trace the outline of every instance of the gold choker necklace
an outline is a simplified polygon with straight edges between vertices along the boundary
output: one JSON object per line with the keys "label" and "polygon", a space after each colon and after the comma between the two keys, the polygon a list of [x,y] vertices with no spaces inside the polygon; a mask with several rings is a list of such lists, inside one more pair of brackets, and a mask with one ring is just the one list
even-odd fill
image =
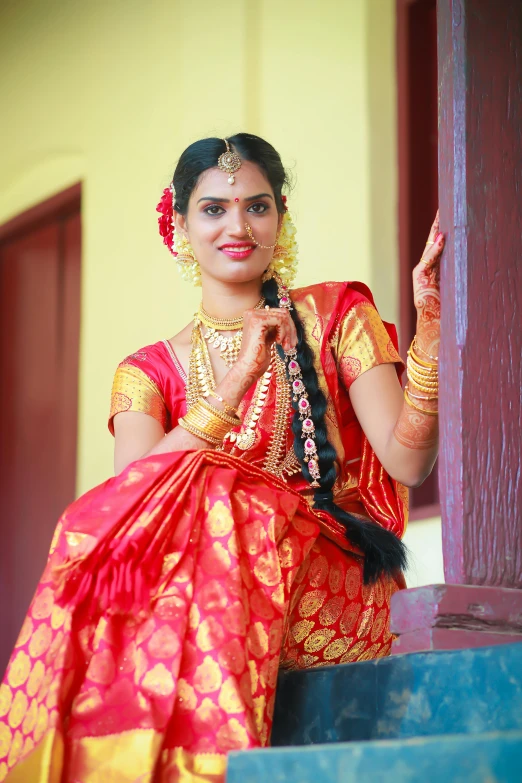
{"label": "gold choker necklace", "polygon": [[[207,313],[204,309],[201,303],[199,309],[195,317],[208,328],[217,331],[236,331],[242,328],[243,324],[243,316],[233,319],[221,319],[215,318]],[[262,297],[253,309],[261,309],[266,301]]]}
{"label": "gold choker necklace", "polygon": [[[195,318],[195,328],[199,329],[202,337],[207,341],[209,346],[220,351],[220,355],[228,368],[231,368],[237,360],[241,348],[242,334],[243,318],[229,319],[218,319],[214,318],[207,313],[201,304]],[[225,336],[219,333],[222,331],[236,331],[236,334],[232,337]],[[266,301],[262,297],[254,309],[261,309]],[[203,332],[202,325],[206,326],[206,333]]]}

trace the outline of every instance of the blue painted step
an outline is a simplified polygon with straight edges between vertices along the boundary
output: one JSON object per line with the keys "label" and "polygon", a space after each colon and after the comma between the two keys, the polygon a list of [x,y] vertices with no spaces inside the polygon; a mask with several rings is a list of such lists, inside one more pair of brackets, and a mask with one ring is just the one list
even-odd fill
{"label": "blue painted step", "polygon": [[333,744],[302,748],[278,748],[229,754],[227,783],[328,783],[522,783],[522,731],[509,732],[472,735],[451,735],[404,740],[389,740]]}
{"label": "blue painted step", "polygon": [[272,746],[288,746],[379,739],[389,739],[446,734],[474,734],[493,731],[522,730],[522,643],[467,650],[430,652],[399,655],[372,661],[317,668],[306,671],[281,673],[279,680],[272,738]]}

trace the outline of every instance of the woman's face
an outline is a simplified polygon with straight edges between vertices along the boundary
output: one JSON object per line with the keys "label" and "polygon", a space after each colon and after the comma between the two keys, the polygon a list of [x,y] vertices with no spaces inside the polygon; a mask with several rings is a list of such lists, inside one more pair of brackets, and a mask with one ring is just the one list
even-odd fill
{"label": "woman's face", "polygon": [[203,280],[207,277],[227,283],[244,283],[259,280],[271,261],[273,250],[259,248],[250,240],[244,225],[250,224],[254,238],[259,244],[267,246],[274,245],[280,222],[273,191],[267,179],[257,165],[249,161],[243,161],[241,167],[235,174],[235,185],[228,184],[228,175],[217,168],[208,169],[201,177],[190,198],[187,216],[176,215],[176,230],[180,230],[188,237],[200,266]]}

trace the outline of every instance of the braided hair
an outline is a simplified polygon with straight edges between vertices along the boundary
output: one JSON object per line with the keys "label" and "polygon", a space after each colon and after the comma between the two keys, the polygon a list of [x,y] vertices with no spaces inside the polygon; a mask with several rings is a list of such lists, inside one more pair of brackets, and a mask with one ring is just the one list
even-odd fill
{"label": "braided hair", "polygon": [[[335,461],[337,456],[336,451],[328,439],[325,416],[327,405],[325,396],[320,388],[313,360],[313,353],[307,342],[304,327],[294,306],[290,311],[297,333],[297,358],[310,405],[315,430],[314,439],[316,444],[320,471],[319,488],[314,493],[314,506],[331,514],[345,529],[347,539],[364,553],[363,580],[365,584],[373,583],[383,575],[391,576],[407,567],[407,551],[403,543],[392,533],[371,520],[362,520],[346,512],[334,503],[333,488],[336,477]],[[196,142],[188,147],[181,156],[175,170],[173,183],[176,199],[173,208],[181,214],[186,214],[190,196],[203,172],[217,165],[217,158],[227,149],[224,140],[217,138],[208,138]],[[277,209],[280,214],[286,212],[281,189],[290,183],[279,155],[272,145],[255,135],[240,133],[227,139],[243,159],[256,163],[265,174],[273,190]],[[297,402],[293,401],[294,413],[292,424],[294,436],[294,451],[300,462],[303,475],[308,482],[312,483],[301,435],[302,429]],[[271,308],[279,308],[278,285],[273,278],[262,284],[262,295]]]}

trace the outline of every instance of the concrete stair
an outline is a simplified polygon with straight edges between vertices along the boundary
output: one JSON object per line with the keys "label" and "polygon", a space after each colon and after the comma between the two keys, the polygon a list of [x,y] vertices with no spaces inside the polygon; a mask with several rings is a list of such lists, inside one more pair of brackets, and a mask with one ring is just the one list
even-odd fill
{"label": "concrete stair", "polygon": [[306,783],[377,782],[410,783],[522,783],[522,643],[467,650],[406,654],[373,661],[319,668],[306,671],[282,673],[279,682],[271,749],[230,754],[226,783]]}

